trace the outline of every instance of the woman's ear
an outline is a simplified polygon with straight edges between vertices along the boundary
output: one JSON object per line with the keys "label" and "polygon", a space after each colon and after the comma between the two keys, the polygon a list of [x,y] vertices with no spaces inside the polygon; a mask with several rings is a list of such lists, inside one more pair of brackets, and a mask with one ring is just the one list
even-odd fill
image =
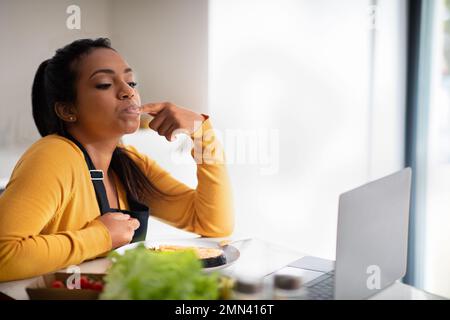
{"label": "woman's ear", "polygon": [[75,108],[71,105],[63,103],[57,102],[56,101],[54,108],[57,115],[60,119],[64,121],[73,123],[77,121],[77,117]]}

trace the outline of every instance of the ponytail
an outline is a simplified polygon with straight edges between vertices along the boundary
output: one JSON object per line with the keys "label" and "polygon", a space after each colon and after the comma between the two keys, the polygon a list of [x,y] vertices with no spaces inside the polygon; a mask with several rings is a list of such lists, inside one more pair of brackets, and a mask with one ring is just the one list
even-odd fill
{"label": "ponytail", "polygon": [[48,91],[46,83],[47,82],[46,71],[48,65],[51,59],[47,59],[40,64],[37,71],[33,82],[32,89],[32,114],[37,127],[39,132],[41,136],[45,136],[51,133],[58,132],[61,127],[61,120],[57,117],[56,113],[51,111],[51,106],[48,100]]}

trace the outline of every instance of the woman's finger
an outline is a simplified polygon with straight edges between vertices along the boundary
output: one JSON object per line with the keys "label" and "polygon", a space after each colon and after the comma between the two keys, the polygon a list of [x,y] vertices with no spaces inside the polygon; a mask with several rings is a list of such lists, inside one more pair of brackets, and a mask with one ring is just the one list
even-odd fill
{"label": "woman's finger", "polygon": [[141,113],[149,113],[153,115],[157,114],[165,108],[167,104],[166,102],[161,102],[159,103],[148,103],[141,106],[140,109]]}
{"label": "woman's finger", "polygon": [[113,216],[111,217],[115,219],[116,220],[128,220],[130,219],[130,215],[117,212],[116,213],[112,212],[114,213],[108,213],[108,215]]}
{"label": "woman's finger", "polygon": [[129,220],[130,224],[133,229],[133,230],[137,230],[139,228],[140,224],[138,220],[133,218]]}
{"label": "woman's finger", "polygon": [[169,117],[166,117],[166,118],[163,122],[159,127],[158,130],[158,134],[162,136],[166,136],[167,131],[172,127],[174,123],[173,124],[173,119]]}
{"label": "woman's finger", "polygon": [[172,124],[166,131],[164,135],[169,142],[173,141],[172,140],[172,136],[174,132],[177,128],[178,127],[174,124]]}
{"label": "woman's finger", "polygon": [[166,113],[164,110],[157,115],[149,122],[149,128],[150,128],[155,131],[158,131],[159,129],[159,128],[166,118]]}

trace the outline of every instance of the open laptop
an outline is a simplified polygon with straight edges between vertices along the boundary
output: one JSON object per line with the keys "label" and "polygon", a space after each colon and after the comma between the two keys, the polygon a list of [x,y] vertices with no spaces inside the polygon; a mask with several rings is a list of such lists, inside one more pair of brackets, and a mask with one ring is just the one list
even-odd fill
{"label": "open laptop", "polygon": [[378,292],[404,276],[406,272],[408,231],[411,182],[411,169],[407,168],[398,172],[342,194],[339,199],[336,258],[335,270],[329,260],[317,259],[310,257],[304,257],[288,266],[310,270],[326,272],[324,274],[305,284],[310,299],[365,299]]}

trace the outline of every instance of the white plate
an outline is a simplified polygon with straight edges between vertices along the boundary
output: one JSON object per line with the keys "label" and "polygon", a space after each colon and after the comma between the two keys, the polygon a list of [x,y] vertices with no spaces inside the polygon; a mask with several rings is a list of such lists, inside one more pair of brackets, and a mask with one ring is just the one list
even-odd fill
{"label": "white plate", "polygon": [[[133,243],[120,247],[115,250],[118,254],[122,255],[127,250],[132,249],[143,243],[146,248],[162,245],[169,245],[192,246],[218,248],[217,242],[205,239],[189,239],[187,240],[153,240],[137,242]],[[231,245],[227,245],[226,247],[222,248],[224,252],[226,259],[226,264],[214,267],[204,268],[202,269],[206,272],[209,272],[229,267],[230,266],[237,261],[240,256],[239,250],[235,247]]]}

